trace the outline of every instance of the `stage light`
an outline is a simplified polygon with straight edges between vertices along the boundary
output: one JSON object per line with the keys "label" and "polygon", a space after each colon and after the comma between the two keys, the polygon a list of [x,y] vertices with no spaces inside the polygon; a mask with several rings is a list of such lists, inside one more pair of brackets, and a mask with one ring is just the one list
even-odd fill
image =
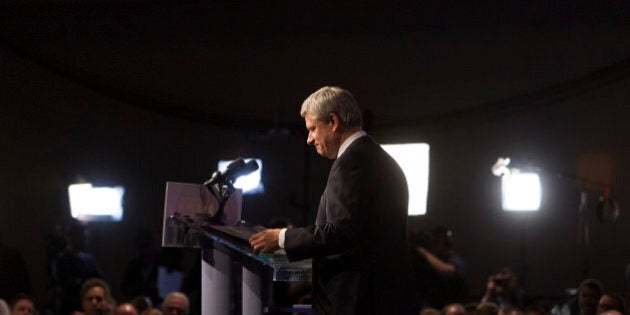
{"label": "stage light", "polygon": [[534,172],[522,172],[517,168],[507,168],[510,163],[510,158],[499,157],[491,169],[492,173],[496,176],[501,177],[502,191],[502,209],[508,211],[536,211],[540,209],[541,193],[541,187],[539,175]]}
{"label": "stage light", "polygon": [[522,173],[516,169],[512,169],[510,175],[502,176],[502,204],[503,210],[510,211],[536,211],[540,209],[541,193],[541,188],[539,176],[535,173]]}
{"label": "stage light", "polygon": [[409,143],[407,144],[382,144],[383,149],[390,154],[399,165],[403,171],[407,180],[409,192],[409,198],[408,215],[422,215],[426,214],[427,208],[428,183],[429,177],[429,145],[425,143]]}
{"label": "stage light", "polygon": [[[263,165],[262,164],[262,160],[256,158],[255,160],[258,164],[259,168],[255,171],[247,175],[238,177],[234,183],[234,187],[242,189],[243,194],[256,194],[264,192],[264,185],[262,182],[261,177]],[[219,160],[217,169],[221,172],[224,172],[229,164],[234,161],[230,160]],[[244,159],[245,162],[249,162],[253,158]]]}
{"label": "stage light", "polygon": [[113,187],[94,187],[89,183],[77,184],[69,185],[68,189],[71,213],[72,217],[82,222],[101,221],[121,221],[123,216],[122,198],[124,194],[124,188],[119,186]]}

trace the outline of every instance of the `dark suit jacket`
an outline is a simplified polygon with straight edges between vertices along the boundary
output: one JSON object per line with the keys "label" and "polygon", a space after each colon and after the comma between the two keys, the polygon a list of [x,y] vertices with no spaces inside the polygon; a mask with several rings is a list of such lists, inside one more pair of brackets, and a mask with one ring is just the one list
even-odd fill
{"label": "dark suit jacket", "polygon": [[354,141],[341,156],[333,163],[324,193],[321,198],[315,225],[310,227],[287,229],[285,236],[285,249],[289,260],[298,260],[313,257],[313,314],[418,314],[414,299],[413,276],[407,248],[407,222],[408,190],[405,178],[397,163],[377,144],[368,135]]}

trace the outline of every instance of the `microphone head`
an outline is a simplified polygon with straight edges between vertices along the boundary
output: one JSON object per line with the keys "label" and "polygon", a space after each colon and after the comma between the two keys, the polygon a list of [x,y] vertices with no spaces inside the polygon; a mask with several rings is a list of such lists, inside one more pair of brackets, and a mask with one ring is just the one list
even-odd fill
{"label": "microphone head", "polygon": [[212,178],[204,183],[204,186],[218,184],[224,185],[229,183],[233,183],[238,178],[242,176],[247,175],[259,169],[259,166],[255,159],[251,159],[247,164],[242,158],[238,158],[229,164],[223,172],[217,171],[213,173]]}
{"label": "microphone head", "polygon": [[229,170],[236,169],[234,170],[239,169],[245,167],[246,163],[245,162],[242,158],[237,158],[237,159],[231,162],[226,168],[225,172],[228,172]]}
{"label": "microphone head", "polygon": [[246,168],[245,166],[246,173],[245,175],[253,172],[259,169],[259,166],[256,160],[254,159],[252,159],[246,163]]}
{"label": "microphone head", "polygon": [[253,159],[248,162],[237,168],[230,170],[229,174],[226,174],[226,178],[230,181],[236,181],[237,178],[247,175],[259,169],[259,164]]}

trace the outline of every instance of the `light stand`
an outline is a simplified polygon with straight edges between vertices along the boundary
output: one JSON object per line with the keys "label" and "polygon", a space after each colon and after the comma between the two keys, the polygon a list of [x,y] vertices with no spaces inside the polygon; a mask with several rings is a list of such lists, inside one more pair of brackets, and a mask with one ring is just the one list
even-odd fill
{"label": "light stand", "polygon": [[[583,278],[588,278],[589,271],[590,247],[590,234],[588,218],[587,214],[589,210],[588,199],[589,194],[598,194],[600,198],[596,208],[598,218],[603,222],[606,221],[611,222],[617,219],[619,212],[618,204],[610,197],[610,185],[570,174],[546,170],[536,167],[537,170],[571,182],[580,188],[580,202],[578,210],[579,218],[579,236],[578,243],[583,246],[584,252],[584,265]],[[510,163],[510,159],[500,157],[491,169],[493,174],[498,177],[509,176],[512,170],[507,167]],[[531,166],[523,165],[523,166],[532,168]]]}

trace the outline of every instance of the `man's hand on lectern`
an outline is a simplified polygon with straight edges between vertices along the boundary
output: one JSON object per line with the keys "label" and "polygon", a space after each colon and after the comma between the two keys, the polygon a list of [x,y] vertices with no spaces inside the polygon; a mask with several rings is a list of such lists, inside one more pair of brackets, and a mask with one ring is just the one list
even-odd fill
{"label": "man's hand on lectern", "polygon": [[269,229],[262,231],[255,234],[250,237],[249,242],[253,249],[256,254],[261,252],[264,253],[270,253],[280,249],[279,242],[279,237],[280,229]]}

